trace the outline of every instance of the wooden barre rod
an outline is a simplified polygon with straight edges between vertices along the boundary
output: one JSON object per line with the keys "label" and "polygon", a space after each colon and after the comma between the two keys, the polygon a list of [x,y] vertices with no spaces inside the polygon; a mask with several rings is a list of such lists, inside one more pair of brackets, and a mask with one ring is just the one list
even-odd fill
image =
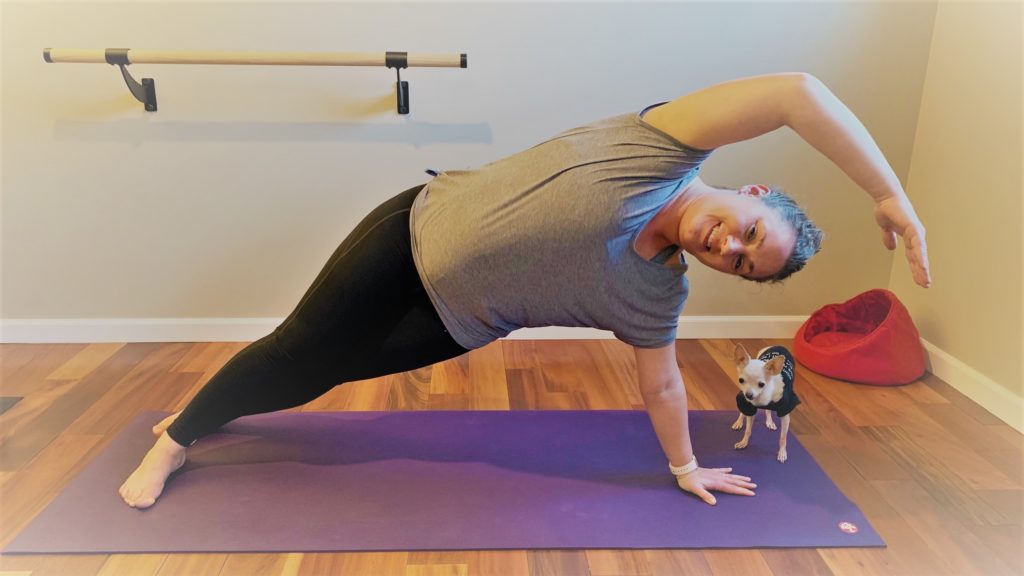
{"label": "wooden barre rod", "polygon": [[[331,52],[221,52],[199,51],[161,51],[128,49],[126,53],[128,63],[227,65],[281,65],[304,66],[387,66],[387,53]],[[44,50],[44,60],[53,63],[108,63],[107,51],[103,49],[77,49],[49,48]],[[448,54],[426,53],[413,54],[399,53],[405,55],[407,67],[446,67],[467,68],[467,54]]]}

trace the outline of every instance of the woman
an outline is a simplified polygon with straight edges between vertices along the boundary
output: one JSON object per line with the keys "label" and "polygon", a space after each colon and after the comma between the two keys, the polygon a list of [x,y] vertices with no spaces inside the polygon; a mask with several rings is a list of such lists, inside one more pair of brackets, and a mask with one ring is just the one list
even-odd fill
{"label": "woman", "polygon": [[754,482],[729,470],[699,468],[690,442],[685,391],[675,357],[675,327],[687,293],[685,252],[715,270],[759,281],[778,281],[799,270],[818,249],[821,233],[782,192],[755,185],[733,190],[710,187],[697,176],[702,161],[715,149],[787,126],[836,164],[875,200],[874,216],[891,251],[901,235],[916,283],[930,285],[924,230],[889,164],[861,123],[821,82],[809,75],[796,73],[751,77],[712,86],[667,103],[569,131],[539,145],[476,170],[441,174],[426,186],[409,189],[379,206],[343,241],[291,315],[274,332],[245,348],[208,382],[185,409],[155,427],[156,443],[119,491],[129,507],[153,506],[169,475],[183,464],[189,444],[240,416],[290,408],[311,401],[340,383],[404,371],[452,358],[525,326],[562,325],[606,328],[634,348],[641,394],[678,486],[714,505],[714,491],[753,496]]}

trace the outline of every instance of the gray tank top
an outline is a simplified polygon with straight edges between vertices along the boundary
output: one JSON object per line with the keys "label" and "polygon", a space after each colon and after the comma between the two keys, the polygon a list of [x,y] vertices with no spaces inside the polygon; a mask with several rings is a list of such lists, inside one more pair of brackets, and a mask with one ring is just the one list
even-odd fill
{"label": "gray tank top", "polygon": [[454,341],[468,349],[478,348],[521,327],[564,326],[597,328],[612,331],[619,340],[645,349],[663,346],[674,341],[678,319],[687,295],[686,264],[681,255],[678,268],[642,258],[633,248],[638,233],[677,192],[696,175],[710,151],[691,148],[645,122],[634,112],[564,132],[536,146],[474,170],[450,171],[438,175],[419,193],[413,205],[410,220],[413,257],[424,287]]}

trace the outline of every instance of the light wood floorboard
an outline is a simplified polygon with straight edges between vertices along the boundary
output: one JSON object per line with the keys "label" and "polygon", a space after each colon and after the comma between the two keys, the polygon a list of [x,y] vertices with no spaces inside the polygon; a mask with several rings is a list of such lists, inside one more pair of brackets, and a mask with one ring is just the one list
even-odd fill
{"label": "light wood floorboard", "polygon": [[[932,374],[903,387],[868,387],[841,382],[798,368],[796,386],[804,403],[793,415],[791,430],[845,494],[859,506],[889,545],[883,549],[614,550],[542,550],[362,553],[65,555],[0,557],[0,575],[166,576],[170,575],[251,576],[343,575],[394,576],[651,576],[689,574],[838,575],[1024,574],[1024,437]],[[245,343],[0,345],[0,395],[25,398],[0,417],[0,543],[5,546],[140,410],[178,411]],[[631,347],[610,340],[510,341],[497,342],[447,362],[409,372],[345,384],[297,410],[575,410],[642,409]],[[731,354],[734,342],[741,342],[752,352],[767,344],[792,344],[786,340],[741,340],[678,340],[677,349],[691,409],[735,409]],[[736,529],[771,529],[760,525]]]}

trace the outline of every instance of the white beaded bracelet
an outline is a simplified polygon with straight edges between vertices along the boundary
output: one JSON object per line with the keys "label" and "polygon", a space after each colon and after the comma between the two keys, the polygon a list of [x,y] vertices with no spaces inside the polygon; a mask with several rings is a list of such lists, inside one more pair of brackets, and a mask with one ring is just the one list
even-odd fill
{"label": "white beaded bracelet", "polygon": [[694,472],[698,467],[697,459],[694,454],[690,462],[680,467],[673,466],[669,461],[669,469],[674,476],[682,476]]}

